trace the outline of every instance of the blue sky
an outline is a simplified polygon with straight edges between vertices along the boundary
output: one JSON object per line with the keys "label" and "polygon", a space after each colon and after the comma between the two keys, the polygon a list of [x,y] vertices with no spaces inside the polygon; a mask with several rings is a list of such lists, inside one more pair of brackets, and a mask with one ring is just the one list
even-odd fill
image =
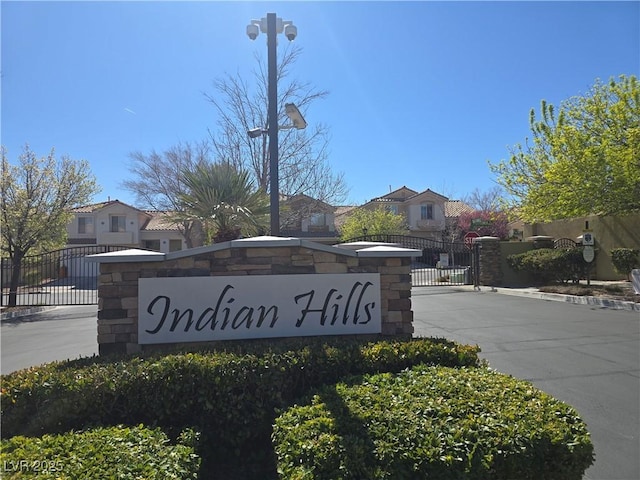
{"label": "blue sky", "polygon": [[[596,78],[640,74],[640,2],[96,2],[1,2],[2,51],[1,141],[14,162],[27,142],[38,155],[46,155],[53,146],[58,154],[88,160],[103,190],[94,200],[117,199],[136,205],[132,194],[123,189],[120,182],[129,177],[130,152],[162,151],[178,143],[204,140],[216,123],[216,112],[203,93],[214,94],[213,81],[226,73],[248,73],[255,66],[254,52],[266,57],[266,35],[250,42],[244,31],[250,20],[274,12],[298,26],[297,44],[304,50],[295,67],[295,77],[330,92],[328,98],[314,103],[306,114],[307,123],[324,122],[331,130],[329,162],[336,171],[343,171],[351,192],[346,203],[358,204],[404,185],[419,191],[429,188],[452,198],[461,198],[476,188],[487,192],[495,183],[487,164],[508,157],[508,146],[523,142],[529,134],[529,111],[543,100],[556,104],[569,97],[586,93]],[[279,45],[288,41],[280,34]]]}

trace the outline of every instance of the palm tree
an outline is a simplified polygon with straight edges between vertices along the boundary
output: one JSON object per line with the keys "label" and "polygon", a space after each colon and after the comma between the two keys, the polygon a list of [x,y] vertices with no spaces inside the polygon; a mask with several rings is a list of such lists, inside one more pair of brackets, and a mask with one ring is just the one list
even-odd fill
{"label": "palm tree", "polygon": [[183,181],[187,188],[187,193],[179,195],[179,200],[184,206],[184,214],[188,219],[200,221],[203,227],[206,243],[216,243],[235,239],[243,235],[254,235],[263,231],[269,207],[268,197],[264,191],[256,188],[247,171],[239,170],[227,163],[212,163],[200,162],[191,169],[182,171]]}

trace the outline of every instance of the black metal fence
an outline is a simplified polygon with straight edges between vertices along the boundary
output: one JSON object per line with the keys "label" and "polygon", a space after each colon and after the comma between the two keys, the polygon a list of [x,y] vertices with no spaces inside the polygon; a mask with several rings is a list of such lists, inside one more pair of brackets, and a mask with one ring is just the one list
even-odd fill
{"label": "black metal fence", "polygon": [[[22,261],[16,293],[16,305],[24,306],[47,305],[84,305],[97,304],[97,280],[99,273],[99,265],[93,262],[89,262],[84,258],[88,255],[123,250],[132,247],[104,245],[72,247],[36,255],[24,257]],[[0,262],[0,283],[1,287],[0,306],[8,306],[13,265],[9,258],[2,258]]]}
{"label": "black metal fence", "polygon": [[412,286],[436,286],[473,284],[473,253],[471,248],[462,242],[441,241],[412,236],[398,235],[365,235],[348,240],[343,243],[357,242],[361,241],[390,243],[399,245],[405,248],[417,249],[422,251],[422,255],[414,259],[411,270]]}
{"label": "black metal fence", "polygon": [[[98,245],[94,246],[72,247],[25,257],[22,262],[18,284],[16,290],[16,305],[24,306],[47,305],[83,305],[98,304],[97,281],[99,273],[99,264],[85,260],[87,255],[123,250],[132,247],[124,246]],[[421,250],[422,255],[414,259],[411,270],[413,286],[459,285],[473,283],[473,253],[463,242],[448,242],[401,235],[368,235],[348,240],[393,243],[403,247]],[[10,287],[13,266],[10,258],[1,258],[0,263],[0,307],[9,305]]]}

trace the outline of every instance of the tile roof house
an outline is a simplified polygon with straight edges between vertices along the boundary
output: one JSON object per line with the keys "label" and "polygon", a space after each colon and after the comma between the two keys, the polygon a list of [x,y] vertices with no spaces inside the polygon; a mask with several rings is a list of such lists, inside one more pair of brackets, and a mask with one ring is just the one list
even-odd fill
{"label": "tile roof house", "polygon": [[476,210],[467,204],[460,200],[450,200],[445,203],[445,218],[448,220],[453,220],[457,219],[461,215],[465,213],[472,213]]}
{"label": "tile roof house", "polygon": [[449,199],[429,189],[419,192],[404,186],[387,194],[373,199],[366,203],[362,208],[375,208],[384,207],[397,214],[402,214],[406,217],[410,235],[437,240],[441,239],[441,234],[445,227],[445,204]]}
{"label": "tile roof house", "polygon": [[322,243],[335,243],[337,238],[337,234],[335,225],[336,213],[337,208],[325,202],[313,198],[304,194],[299,194],[287,197],[284,197],[281,201],[281,236],[310,239]]}
{"label": "tile roof house", "polygon": [[[444,231],[462,212],[474,210],[462,201],[450,201],[444,196],[428,189],[420,193],[405,186],[386,195],[372,199],[361,207],[351,206],[333,206],[303,194],[283,198],[281,204],[282,236],[303,238],[322,243],[334,244],[339,240],[339,227],[355,208],[375,208],[381,206],[405,215],[409,225],[410,235],[441,240]],[[68,246],[113,245],[139,247],[167,253],[188,248],[184,237],[168,212],[141,210],[118,200],[109,200],[72,209],[74,217],[67,227]]]}
{"label": "tile roof house", "polygon": [[186,243],[176,224],[172,222],[167,212],[144,211],[131,206],[118,200],[107,201],[78,207],[72,210],[74,217],[67,227],[68,246],[113,245],[140,247],[165,252],[177,251],[186,248]]}
{"label": "tile roof house", "polygon": [[419,192],[404,186],[385,195],[373,199],[365,204],[362,208],[370,208],[385,207],[396,213],[405,215],[411,235],[436,240],[442,240],[443,231],[450,225],[465,211],[474,211],[471,207],[461,201],[451,201],[446,197],[429,189]]}

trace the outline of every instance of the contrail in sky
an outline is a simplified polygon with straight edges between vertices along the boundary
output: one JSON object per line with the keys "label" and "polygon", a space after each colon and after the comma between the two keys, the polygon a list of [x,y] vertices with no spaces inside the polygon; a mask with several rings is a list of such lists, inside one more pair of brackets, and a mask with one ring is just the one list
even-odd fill
{"label": "contrail in sky", "polygon": [[136,115],[136,112],[126,107],[125,106],[124,110],[129,113],[135,115]]}

